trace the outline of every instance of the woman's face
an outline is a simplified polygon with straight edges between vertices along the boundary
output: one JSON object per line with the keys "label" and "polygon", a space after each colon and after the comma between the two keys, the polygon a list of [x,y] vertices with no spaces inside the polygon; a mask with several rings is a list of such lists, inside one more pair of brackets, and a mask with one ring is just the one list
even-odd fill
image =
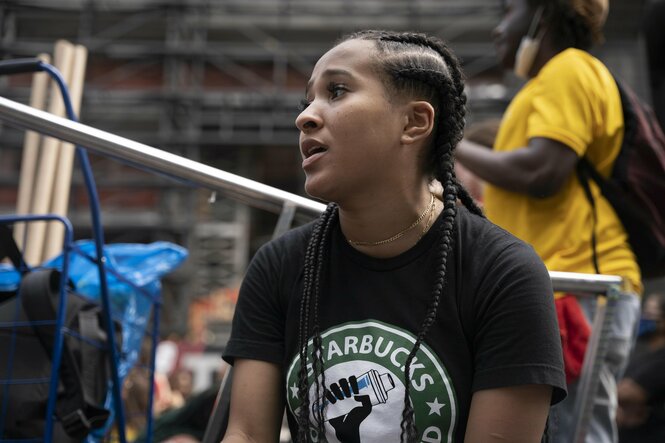
{"label": "woman's face", "polygon": [[401,130],[405,123],[402,105],[387,100],[386,91],[371,62],[375,46],[375,42],[362,40],[349,40],[335,47],[321,57],[315,66],[306,89],[306,107],[296,119],[296,125],[300,131],[300,149],[303,160],[302,166],[306,176],[305,189],[309,195],[325,200],[340,203],[359,195],[361,191],[368,191],[372,196],[372,189],[387,188],[395,177],[400,166],[396,148],[400,145]]}

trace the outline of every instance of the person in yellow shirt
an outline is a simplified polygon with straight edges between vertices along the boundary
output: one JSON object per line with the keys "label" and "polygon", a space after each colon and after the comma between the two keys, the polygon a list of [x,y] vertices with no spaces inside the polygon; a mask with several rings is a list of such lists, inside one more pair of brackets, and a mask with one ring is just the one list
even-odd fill
{"label": "person in yellow shirt", "polygon": [[[511,102],[504,115],[492,150],[463,139],[457,150],[457,160],[486,183],[484,203],[488,218],[533,246],[550,271],[614,274],[623,276],[631,288],[622,294],[613,320],[610,352],[601,369],[601,382],[586,440],[593,443],[616,442],[618,437],[614,419],[616,411],[616,382],[625,367],[634,339],[639,310],[640,271],[624,230],[615,212],[596,186],[590,183],[597,207],[595,221],[592,208],[576,175],[576,166],[580,157],[586,157],[602,175],[609,176],[623,139],[624,126],[620,98],[616,83],[606,67],[585,50],[603,38],[601,32],[608,10],[608,0],[506,0],[504,17],[493,33],[498,54],[503,66],[528,80]],[[569,396],[558,408],[553,427],[554,441],[572,442],[575,424],[573,413],[576,398],[576,382],[569,384]],[[580,300],[588,319],[593,315],[595,300]],[[592,235],[595,230],[596,257],[594,261]]]}

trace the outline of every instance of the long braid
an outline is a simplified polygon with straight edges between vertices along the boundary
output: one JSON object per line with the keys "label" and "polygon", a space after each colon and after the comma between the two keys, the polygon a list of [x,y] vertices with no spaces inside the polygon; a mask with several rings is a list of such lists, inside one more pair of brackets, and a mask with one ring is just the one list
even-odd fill
{"label": "long braid", "polygon": [[[438,128],[446,132],[451,131],[452,141],[451,152],[463,136],[466,99],[464,91],[463,75],[456,58],[446,44],[442,41],[432,39],[424,35],[415,33],[389,34],[382,31],[365,31],[369,34],[376,32],[381,34],[381,40],[423,46],[435,51],[440,55],[448,69],[444,72],[435,69],[427,75],[423,72],[422,68],[413,68],[411,75],[428,84],[435,90],[453,88],[455,94],[449,94],[441,103],[452,103],[452,109],[456,116],[452,119],[441,119],[439,124],[451,126],[447,128]],[[473,213],[480,216],[484,216],[483,212],[465,188],[455,179],[455,185],[458,191],[458,197],[464,205]],[[407,70],[400,69],[394,75],[408,76]],[[439,168],[445,164],[438,159],[434,159],[434,166]],[[434,171],[435,178],[441,175],[440,171]],[[358,33],[361,37],[364,32]],[[433,153],[439,152],[433,149]]]}
{"label": "long braid", "polygon": [[[400,440],[409,443],[417,441],[417,431],[413,407],[410,398],[410,378],[411,366],[415,359],[420,347],[436,318],[441,297],[445,286],[448,260],[452,250],[454,239],[453,235],[456,212],[456,203],[458,196],[473,213],[483,215],[481,211],[470,196],[455,179],[453,153],[456,146],[463,136],[466,110],[466,97],[459,63],[447,46],[443,42],[416,33],[388,34],[380,32],[373,36],[386,44],[414,45],[427,48],[437,53],[443,62],[428,67],[428,58],[415,59],[424,63],[414,63],[414,58],[398,57],[385,62],[384,66],[392,81],[392,88],[429,96],[435,105],[437,119],[435,127],[435,139],[430,154],[430,162],[434,177],[442,183],[444,190],[443,198],[444,204],[441,228],[441,246],[438,251],[435,280],[431,299],[413,347],[406,360],[404,367],[404,383],[405,387]],[[383,50],[391,55],[390,48]],[[371,30],[367,35],[372,35]]]}
{"label": "long braid", "polygon": [[[465,107],[467,98],[464,92],[464,86],[462,73],[461,69],[449,69],[453,87],[457,93],[451,99],[455,101],[455,106],[458,110],[460,118],[452,119],[451,123],[456,124],[454,129],[456,141],[454,142],[455,146],[461,140],[464,128]],[[444,42],[432,42],[429,38],[417,34],[409,35],[409,40],[430,48],[439,53],[448,67],[457,67],[459,63],[450,50]],[[484,216],[483,212],[465,188],[455,179],[455,183],[458,193],[458,197],[464,205],[473,213],[477,215]],[[446,163],[438,163],[439,166]]]}
{"label": "long braid", "polygon": [[465,188],[456,180],[455,185],[457,189],[459,199],[465,207],[473,213],[482,217],[484,217],[484,213],[475,200],[469,193],[467,189]]}
{"label": "long braid", "polygon": [[[314,307],[313,311],[314,323],[312,332],[313,338],[312,360],[313,362],[313,374],[316,388],[315,393],[314,418],[316,422],[319,435],[324,434],[323,405],[318,403],[322,397],[322,388],[325,388],[326,383],[325,378],[323,355],[322,338],[320,334],[319,321],[319,308],[321,279],[323,267],[327,253],[326,247],[328,238],[330,237],[331,229],[338,215],[337,206],[334,204],[329,205],[330,214],[327,218],[326,223],[323,229],[321,244],[318,253],[318,259],[314,285]],[[321,378],[319,383],[319,373]]]}
{"label": "long braid", "polygon": [[309,417],[309,399],[307,369],[307,351],[309,331],[309,306],[316,254],[321,238],[320,234],[322,226],[325,222],[324,218],[326,214],[324,214],[319,219],[314,228],[305,253],[304,271],[303,294],[301,300],[299,318],[299,350],[300,366],[298,376],[298,396],[302,402],[297,418],[298,424],[298,434],[296,437],[296,442],[303,443],[308,441]]}
{"label": "long braid", "polygon": [[[462,71],[458,67],[459,63],[450,50],[442,41],[441,48],[439,52],[447,66],[457,67],[450,70],[452,80],[452,84],[457,94],[451,99],[455,100],[455,107],[458,114],[457,118],[451,119],[455,126],[454,130],[455,134],[454,140],[451,151],[451,156],[459,141],[462,139],[464,130],[464,119],[466,112],[466,106],[467,98],[464,92],[464,87]],[[465,188],[454,178],[454,185],[457,191],[457,196],[465,206],[473,213],[480,216],[484,216],[483,212]],[[454,166],[452,172],[454,177]],[[444,161],[442,164],[447,165]]]}
{"label": "long braid", "polygon": [[[457,186],[455,182],[452,156],[452,152],[457,141],[456,136],[458,129],[463,123],[451,118],[445,110],[441,110],[438,114],[435,144],[439,149],[433,149],[435,177],[442,183],[444,191],[443,198],[444,204],[442,230],[442,246],[438,251],[436,278],[431,299],[426,312],[426,316],[418,332],[415,343],[406,360],[404,372],[405,393],[401,427],[401,440],[409,443],[415,441],[417,436],[413,407],[410,400],[410,369],[422,342],[426,336],[437,315],[440,298],[443,291],[446,272],[447,258],[452,248],[452,233],[456,211]],[[419,69],[408,69],[396,72],[396,76],[419,81],[428,85],[434,89],[439,97],[440,108],[447,103],[453,103],[453,109],[448,111],[457,111],[458,116],[463,119],[464,111],[459,109],[463,109],[464,101],[452,99],[457,93],[450,78],[440,71]],[[445,111],[447,116],[442,117]]]}
{"label": "long braid", "polygon": [[[318,308],[320,280],[325,256],[325,243],[337,214],[337,205],[330,204],[315,225],[305,253],[303,291],[300,308],[299,329],[299,350],[300,366],[298,376],[298,396],[302,402],[296,418],[298,423],[298,433],[296,439],[297,443],[305,443],[309,441],[309,420],[310,402],[308,380],[308,360],[307,351],[311,328],[313,337],[312,364],[313,374],[316,385],[316,398],[317,403],[321,392],[317,373],[324,377],[322,355],[322,342],[318,322]],[[323,431],[322,413],[318,404],[315,407],[315,419],[317,423],[319,432]],[[310,305],[313,299],[314,308],[314,325],[310,328]],[[324,378],[321,383],[326,383]]]}

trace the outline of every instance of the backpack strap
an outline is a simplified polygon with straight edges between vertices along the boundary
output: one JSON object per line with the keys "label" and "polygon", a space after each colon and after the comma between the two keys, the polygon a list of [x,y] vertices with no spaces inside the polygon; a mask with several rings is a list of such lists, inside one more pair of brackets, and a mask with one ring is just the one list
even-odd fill
{"label": "backpack strap", "polygon": [[583,188],[585,195],[591,206],[592,210],[592,230],[591,234],[592,260],[596,274],[600,274],[597,251],[596,227],[597,225],[597,213],[595,199],[590,189],[589,180],[591,179],[596,182],[598,186],[602,186],[604,179],[591,164],[585,156],[579,159],[577,166],[577,174],[579,181]]}
{"label": "backpack strap", "polygon": [[[90,431],[103,425],[109,416],[109,411],[87,401],[81,376],[73,354],[65,339],[63,340],[62,357],[60,371],[60,378],[64,386],[64,396],[56,404],[57,413],[67,434],[76,438],[84,438]],[[26,274],[21,283],[22,304],[27,317],[32,322],[52,321],[56,316],[56,310],[54,304],[59,298],[61,275],[57,270],[48,270],[44,269]],[[54,326],[32,325],[42,345],[51,359],[53,358],[53,348],[56,332]]]}
{"label": "backpack strap", "polygon": [[24,261],[21,253],[15,241],[11,230],[7,224],[0,224],[0,261],[8,257],[16,269],[17,270],[22,273],[28,269]]}
{"label": "backpack strap", "polygon": [[78,312],[78,320],[80,333],[84,340],[81,344],[80,349],[81,365],[81,372],[84,398],[88,404],[96,404],[95,398],[101,398],[96,394],[101,394],[106,388],[105,384],[99,382],[100,378],[100,373],[104,373],[103,363],[103,359],[97,349],[92,345],[84,342],[89,341],[94,342],[106,339],[100,324],[99,313],[98,309],[83,309]]}
{"label": "backpack strap", "polygon": [[[597,218],[597,211],[594,197],[590,189],[589,180],[593,180],[599,187],[602,190],[605,185],[606,181],[586,157],[581,157],[577,164],[577,174],[579,181],[583,188],[586,197],[592,208],[592,218],[593,220],[591,238],[592,252],[592,260],[595,272],[600,275],[597,251],[597,240],[596,236]],[[627,110],[628,100],[624,89],[620,81],[612,74],[614,80],[618,88],[624,122],[624,140],[629,131],[633,131],[634,123],[629,121]],[[617,163],[615,159],[615,168]]]}

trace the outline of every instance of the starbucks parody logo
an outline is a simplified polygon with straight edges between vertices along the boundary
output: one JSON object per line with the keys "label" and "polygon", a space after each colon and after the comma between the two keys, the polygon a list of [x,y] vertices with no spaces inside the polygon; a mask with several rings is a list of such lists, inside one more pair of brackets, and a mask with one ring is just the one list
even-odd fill
{"label": "starbucks parody logo", "polygon": [[[378,321],[367,321],[359,323],[349,323],[333,327],[322,334],[325,385],[319,387],[318,395],[310,361],[308,361],[308,377],[310,404],[310,431],[313,441],[343,442],[390,442],[400,435],[400,427],[404,398],[404,365],[416,338],[409,332]],[[457,406],[451,381],[440,360],[426,345],[422,345],[411,365],[410,390],[410,400],[413,407],[420,441],[425,443],[452,442],[455,429]],[[297,395],[299,359],[297,355],[290,364],[287,374],[287,403],[291,411],[297,416],[301,403]],[[315,417],[319,411],[323,413],[325,436],[318,435]],[[311,340],[308,355],[311,355]]]}

